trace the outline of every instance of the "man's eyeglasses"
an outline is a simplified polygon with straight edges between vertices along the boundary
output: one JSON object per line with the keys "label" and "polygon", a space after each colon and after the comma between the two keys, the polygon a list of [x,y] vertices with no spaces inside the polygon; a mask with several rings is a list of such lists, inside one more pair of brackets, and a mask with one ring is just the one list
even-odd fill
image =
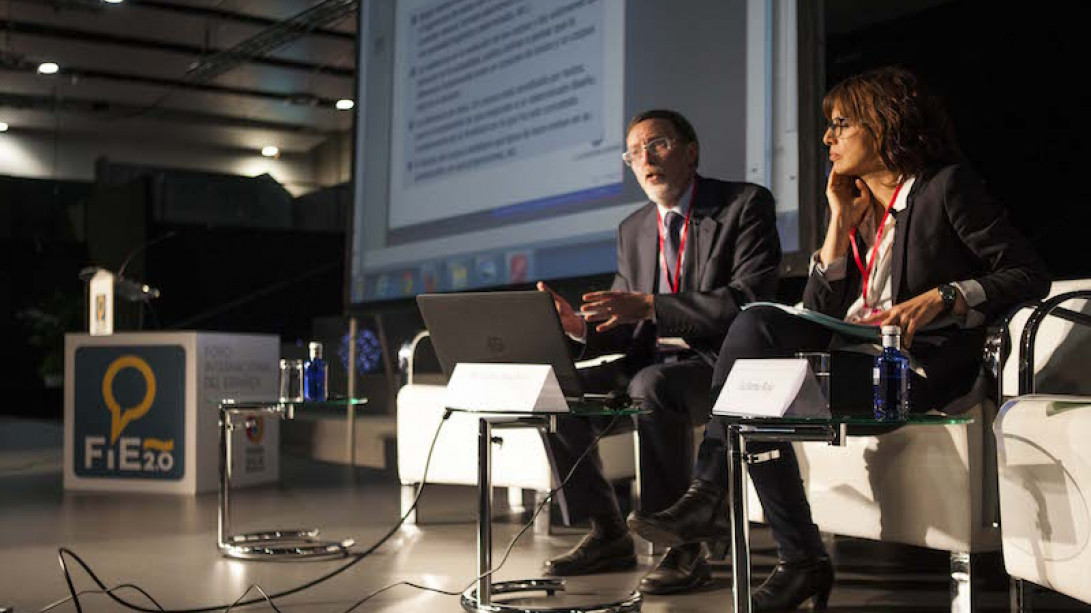
{"label": "man's eyeglasses", "polygon": [[844,118],[838,118],[838,119],[828,122],[826,126],[827,131],[830,131],[835,138],[839,138],[845,128],[849,127],[853,124],[848,119]]}
{"label": "man's eyeglasses", "polygon": [[653,155],[660,158],[670,151],[674,143],[672,139],[664,136],[652,139],[645,143],[629,149],[622,154],[622,159],[627,166],[632,166],[635,160],[640,159],[641,154],[649,155]]}

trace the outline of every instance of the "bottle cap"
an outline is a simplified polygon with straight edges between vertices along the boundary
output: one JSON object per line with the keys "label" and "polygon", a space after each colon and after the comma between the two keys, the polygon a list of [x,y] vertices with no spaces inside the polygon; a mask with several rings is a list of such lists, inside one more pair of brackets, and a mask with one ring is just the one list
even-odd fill
{"label": "bottle cap", "polygon": [[881,327],[882,341],[883,348],[892,347],[900,351],[900,344],[901,334],[900,327],[896,325],[884,325]]}
{"label": "bottle cap", "polygon": [[323,354],[323,347],[322,343],[318,342],[310,342],[308,346],[309,354],[312,359],[317,358],[321,358]]}
{"label": "bottle cap", "polygon": [[896,325],[883,325],[881,328],[881,334],[884,336],[890,336],[895,335],[900,336],[901,332],[900,327]]}

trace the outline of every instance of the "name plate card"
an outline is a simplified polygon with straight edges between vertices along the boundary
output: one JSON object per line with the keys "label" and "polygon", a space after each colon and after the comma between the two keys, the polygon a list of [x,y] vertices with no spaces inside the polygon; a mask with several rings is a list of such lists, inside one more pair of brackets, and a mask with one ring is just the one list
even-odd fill
{"label": "name plate card", "polygon": [[805,359],[739,359],[735,363],[713,408],[713,413],[719,415],[754,417],[829,417],[830,413],[827,402]]}
{"label": "name plate card", "polygon": [[455,367],[447,386],[446,404],[448,408],[479,412],[498,413],[516,412],[521,413],[568,413],[569,408],[551,365],[526,364],[458,363]]}
{"label": "name plate card", "polygon": [[113,334],[114,314],[114,289],[115,275],[107,271],[99,269],[92,277],[89,283],[89,333],[94,336]]}

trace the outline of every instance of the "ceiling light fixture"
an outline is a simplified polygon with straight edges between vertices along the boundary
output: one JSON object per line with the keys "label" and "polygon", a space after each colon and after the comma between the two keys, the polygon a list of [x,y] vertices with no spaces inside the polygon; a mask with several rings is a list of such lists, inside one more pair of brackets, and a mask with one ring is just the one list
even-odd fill
{"label": "ceiling light fixture", "polygon": [[9,125],[8,124],[4,122],[0,122],[0,133],[8,131],[9,127]]}
{"label": "ceiling light fixture", "polygon": [[265,157],[275,157],[279,155],[279,150],[276,146],[268,145],[261,150],[261,154]]}
{"label": "ceiling light fixture", "polygon": [[37,69],[38,74],[49,75],[56,74],[59,70],[58,64],[51,62],[42,62]]}
{"label": "ceiling light fixture", "polygon": [[103,0],[105,3],[110,4],[119,4],[123,2],[125,0]]}
{"label": "ceiling light fixture", "polygon": [[348,99],[338,99],[335,104],[336,109],[344,111],[353,109],[355,105],[354,100]]}

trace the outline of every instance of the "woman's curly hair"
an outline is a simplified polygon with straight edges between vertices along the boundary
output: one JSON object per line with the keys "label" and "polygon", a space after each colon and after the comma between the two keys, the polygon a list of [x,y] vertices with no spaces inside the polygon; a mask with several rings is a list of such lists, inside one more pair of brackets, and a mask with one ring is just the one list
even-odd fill
{"label": "woman's curly hair", "polygon": [[864,128],[873,138],[881,160],[887,169],[897,172],[904,176],[917,175],[928,167],[956,162],[961,156],[949,117],[940,102],[926,90],[914,74],[901,67],[884,67],[847,78],[833,87],[824,98],[822,107],[827,120],[832,119],[833,108],[838,107],[846,118]]}

